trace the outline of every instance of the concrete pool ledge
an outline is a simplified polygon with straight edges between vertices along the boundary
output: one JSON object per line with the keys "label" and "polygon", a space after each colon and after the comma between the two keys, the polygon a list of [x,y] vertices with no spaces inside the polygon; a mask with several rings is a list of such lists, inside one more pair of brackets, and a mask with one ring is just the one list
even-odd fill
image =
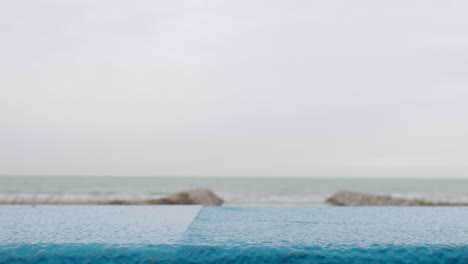
{"label": "concrete pool ledge", "polygon": [[189,206],[48,206],[0,205],[0,263],[378,263],[468,263],[468,207],[211,207]]}

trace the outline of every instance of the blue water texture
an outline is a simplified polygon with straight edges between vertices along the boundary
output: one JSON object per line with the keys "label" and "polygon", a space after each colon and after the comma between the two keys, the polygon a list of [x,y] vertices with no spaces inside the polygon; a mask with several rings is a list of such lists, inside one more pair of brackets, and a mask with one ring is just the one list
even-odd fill
{"label": "blue water texture", "polygon": [[5,205],[0,207],[0,263],[176,263],[372,263],[468,263],[468,207],[212,207],[190,206],[65,206],[45,205],[41,206]]}

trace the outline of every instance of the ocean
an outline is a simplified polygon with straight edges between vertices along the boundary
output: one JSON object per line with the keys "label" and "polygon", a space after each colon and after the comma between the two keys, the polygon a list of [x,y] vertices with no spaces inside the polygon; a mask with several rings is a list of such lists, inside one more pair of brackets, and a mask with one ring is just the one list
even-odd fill
{"label": "ocean", "polygon": [[260,177],[256,178],[236,177],[227,178],[221,177],[38,177],[10,177],[0,177],[0,201],[19,201],[23,200],[52,201],[75,200],[86,201],[123,200],[133,200],[156,199],[175,192],[184,191],[196,188],[205,188],[210,189],[225,200],[225,205],[251,206],[249,205],[325,205],[325,200],[334,193],[340,190],[347,190],[412,199],[421,199],[436,202],[468,202],[468,180],[464,179],[388,179],[346,178],[270,178]]}

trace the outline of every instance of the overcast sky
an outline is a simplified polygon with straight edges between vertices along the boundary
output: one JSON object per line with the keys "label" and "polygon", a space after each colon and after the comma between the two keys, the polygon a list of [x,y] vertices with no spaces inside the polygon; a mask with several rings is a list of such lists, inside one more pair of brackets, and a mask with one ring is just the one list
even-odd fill
{"label": "overcast sky", "polygon": [[429,177],[468,177],[468,1],[374,1],[261,1],[257,0],[215,1],[82,1],[31,1],[0,1],[0,175],[256,176]]}

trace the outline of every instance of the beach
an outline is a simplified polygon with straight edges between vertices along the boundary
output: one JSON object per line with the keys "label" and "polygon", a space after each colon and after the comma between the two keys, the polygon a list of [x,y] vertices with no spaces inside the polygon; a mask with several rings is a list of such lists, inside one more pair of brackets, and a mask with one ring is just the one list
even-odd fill
{"label": "beach", "polygon": [[326,199],[341,190],[347,190],[406,199],[416,199],[433,202],[468,203],[468,180],[460,179],[387,179],[343,178],[276,178],[258,177],[254,178],[230,177],[137,177],[51,177],[31,176],[29,177],[0,177],[0,204],[21,203],[25,201],[33,201],[52,204],[95,204],[104,203],[108,204],[114,201],[131,201],[137,202],[159,199],[171,194],[201,188],[210,189],[224,200],[224,205],[231,206],[324,206]]}

